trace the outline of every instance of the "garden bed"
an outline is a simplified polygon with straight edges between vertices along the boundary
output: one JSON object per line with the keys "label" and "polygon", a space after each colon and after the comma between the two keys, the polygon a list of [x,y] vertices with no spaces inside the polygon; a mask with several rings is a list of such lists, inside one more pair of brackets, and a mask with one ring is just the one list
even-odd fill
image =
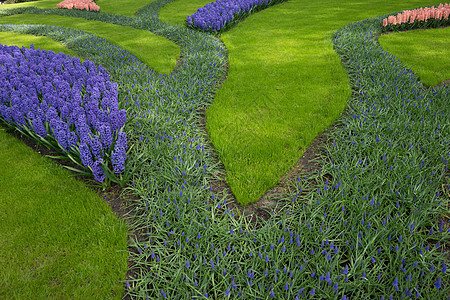
{"label": "garden bed", "polygon": [[[118,85],[120,107],[127,110],[129,118],[124,128],[134,146],[130,153],[131,163],[136,172],[128,188],[136,197],[132,200],[133,228],[143,234],[130,243],[131,277],[126,280],[126,294],[133,298],[166,298],[192,297],[229,298],[249,295],[253,298],[280,298],[311,297],[332,298],[428,296],[438,299],[448,295],[446,261],[449,235],[448,212],[448,130],[448,87],[425,89],[412,72],[383,50],[374,39],[382,30],[382,16],[350,24],[333,35],[333,43],[347,70],[354,93],[346,115],[339,120],[320,153],[321,164],[318,172],[297,177],[279,203],[285,204],[282,210],[277,210],[257,227],[233,209],[233,205],[211,185],[221,171],[214,159],[205,133],[195,125],[201,123],[201,112],[207,107],[223,77],[227,52],[223,45],[210,35],[161,23],[156,16],[164,1],[156,1],[140,11],[138,19],[87,12],[63,12],[71,16],[108,22],[153,31],[169,38],[182,47],[182,61],[175,73],[168,75],[156,74],[127,52],[91,35],[59,28],[41,27],[8,27],[9,30],[45,35],[62,41],[104,67]],[[18,10],[14,13],[63,14],[54,10]]]}

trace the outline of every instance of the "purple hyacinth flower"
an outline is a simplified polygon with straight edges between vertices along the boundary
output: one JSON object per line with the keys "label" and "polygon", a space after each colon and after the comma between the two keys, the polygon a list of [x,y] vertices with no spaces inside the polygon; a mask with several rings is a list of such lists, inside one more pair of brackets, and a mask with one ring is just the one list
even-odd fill
{"label": "purple hyacinth flower", "polygon": [[36,115],[32,122],[33,131],[41,137],[44,138],[46,138],[48,134],[46,129],[40,117]]}
{"label": "purple hyacinth flower", "polygon": [[103,157],[102,145],[98,136],[91,136],[93,137],[89,140],[89,144],[91,148],[92,152],[95,157],[99,159]]}
{"label": "purple hyacinth flower", "polygon": [[95,180],[99,182],[103,182],[105,180],[105,176],[102,165],[104,160],[100,159],[96,161],[95,161],[92,167],[92,170]]}
{"label": "purple hyacinth flower", "polygon": [[105,124],[100,125],[98,129],[100,136],[103,149],[106,150],[110,148],[112,144],[113,140],[113,138],[111,128],[109,124],[103,123]]}
{"label": "purple hyacinth flower", "polygon": [[83,141],[80,145],[79,150],[80,154],[80,158],[82,162],[82,163],[86,168],[93,165],[93,160],[91,152],[89,146],[84,142]]}

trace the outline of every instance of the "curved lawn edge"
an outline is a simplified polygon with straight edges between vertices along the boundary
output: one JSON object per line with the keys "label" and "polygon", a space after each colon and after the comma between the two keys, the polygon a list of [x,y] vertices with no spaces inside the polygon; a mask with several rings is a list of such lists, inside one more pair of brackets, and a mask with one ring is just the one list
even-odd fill
{"label": "curved lawn edge", "polygon": [[288,0],[254,0],[248,1],[218,0],[207,4],[199,9],[191,15],[187,15],[187,27],[215,34],[217,35],[230,29],[237,23],[249,16],[262,10],[283,2]]}
{"label": "curved lawn edge", "polygon": [[0,17],[0,22],[6,24],[22,24],[24,18],[28,20],[27,24],[48,25],[53,25],[82,30],[88,33],[100,36],[113,43],[123,47],[129,47],[132,53],[159,73],[169,74],[173,72],[180,55],[180,47],[172,41],[148,31],[143,31],[129,26],[124,28],[117,24],[101,22],[94,20],[80,22],[79,17],[70,17],[60,14],[50,18],[43,14],[28,14],[26,10],[24,13]]}
{"label": "curved lawn edge", "polygon": [[20,299],[60,297],[69,298],[73,297],[83,299],[90,298],[121,299],[127,267],[127,229],[123,221],[115,216],[103,199],[95,192],[86,187],[84,183],[74,179],[69,173],[54,162],[42,157],[23,143],[7,133],[4,128],[0,126],[0,160],[2,167],[2,176],[0,176],[0,246],[0,266],[2,270],[0,274],[0,294],[7,299]]}
{"label": "curved lawn edge", "polygon": [[[450,56],[450,50],[445,46],[449,43],[439,37],[450,34],[450,26],[446,27],[432,28],[425,28],[420,30],[392,31],[384,32],[387,34],[381,34],[378,38],[380,45],[389,52],[397,57],[407,66],[413,70],[413,71],[427,87],[433,87],[442,85],[450,79],[450,66],[445,62],[445,58]],[[428,37],[432,35],[431,39]]]}

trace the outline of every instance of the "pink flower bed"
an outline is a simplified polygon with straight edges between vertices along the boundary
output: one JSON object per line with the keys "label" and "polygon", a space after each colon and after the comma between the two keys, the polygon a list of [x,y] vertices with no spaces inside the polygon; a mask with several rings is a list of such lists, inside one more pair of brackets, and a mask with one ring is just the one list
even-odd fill
{"label": "pink flower bed", "polygon": [[406,10],[400,13],[395,16],[390,16],[383,20],[383,26],[385,27],[389,25],[398,25],[406,23],[412,24],[417,21],[427,22],[429,20],[448,20],[450,13],[450,4],[446,3],[447,4],[441,4],[437,7],[431,7],[421,8],[413,10]]}
{"label": "pink flower bed", "polygon": [[57,8],[76,9],[91,11],[98,11],[101,9],[100,8],[94,1],[90,0],[65,0],[57,4]]}

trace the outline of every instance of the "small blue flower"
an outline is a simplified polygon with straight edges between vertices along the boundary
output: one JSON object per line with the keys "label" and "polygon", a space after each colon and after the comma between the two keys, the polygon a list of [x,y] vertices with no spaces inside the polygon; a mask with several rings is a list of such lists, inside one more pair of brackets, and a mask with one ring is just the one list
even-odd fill
{"label": "small blue flower", "polygon": [[164,291],[165,290],[161,289],[160,292],[163,297],[163,298],[167,298],[167,296]]}
{"label": "small blue flower", "polygon": [[347,276],[348,272],[348,265],[346,265],[344,271],[343,269],[342,274],[346,274]]}
{"label": "small blue flower", "polygon": [[275,294],[273,288],[271,288],[270,297],[273,298],[275,297]]}
{"label": "small blue flower", "polygon": [[441,288],[441,277],[438,277],[436,281],[435,286],[438,290],[439,289]]}
{"label": "small blue flower", "polygon": [[393,285],[395,288],[397,292],[399,290],[398,285],[398,279],[396,276],[393,282]]}

